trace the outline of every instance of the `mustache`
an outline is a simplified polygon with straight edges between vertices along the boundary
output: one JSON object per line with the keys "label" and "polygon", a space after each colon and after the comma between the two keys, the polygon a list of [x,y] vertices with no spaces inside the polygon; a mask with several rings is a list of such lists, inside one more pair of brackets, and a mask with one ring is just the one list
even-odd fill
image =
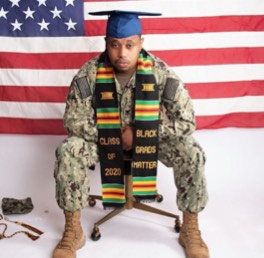
{"label": "mustache", "polygon": [[129,61],[125,58],[118,58],[117,61],[127,62]]}

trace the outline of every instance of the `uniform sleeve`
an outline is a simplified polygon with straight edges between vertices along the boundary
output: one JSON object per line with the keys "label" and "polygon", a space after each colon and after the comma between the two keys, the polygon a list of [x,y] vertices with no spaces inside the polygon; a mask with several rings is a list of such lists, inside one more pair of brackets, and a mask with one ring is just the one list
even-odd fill
{"label": "uniform sleeve", "polygon": [[159,131],[159,135],[160,139],[164,141],[186,136],[191,135],[194,131],[196,126],[195,122],[195,118],[193,106],[191,99],[188,92],[180,78],[175,75],[172,71],[168,71],[162,76],[163,78],[161,84],[161,119]]}
{"label": "uniform sleeve", "polygon": [[69,136],[75,136],[83,138],[88,141],[93,142],[97,142],[97,131],[95,115],[95,111],[92,104],[92,98],[91,83],[88,78],[88,77],[82,74],[80,74],[74,78],[70,86],[66,102],[66,107],[64,115],[64,126],[68,132]]}

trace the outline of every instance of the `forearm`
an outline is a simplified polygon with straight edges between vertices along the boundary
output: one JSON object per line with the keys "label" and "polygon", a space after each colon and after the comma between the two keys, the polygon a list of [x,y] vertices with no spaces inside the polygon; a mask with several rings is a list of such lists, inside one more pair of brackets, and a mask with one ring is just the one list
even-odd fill
{"label": "forearm", "polygon": [[163,99],[161,107],[161,121],[159,130],[159,135],[161,139],[165,140],[169,140],[181,137],[185,137],[192,134],[196,128],[194,111],[191,99],[188,92],[181,81],[178,81],[176,93],[174,98],[170,100],[168,99]]}
{"label": "forearm", "polygon": [[173,139],[176,139],[180,137],[187,137],[187,136],[192,134],[195,130],[195,122],[192,120],[185,120],[177,119],[179,120],[169,121],[171,122],[162,121],[160,122],[159,131],[159,138],[163,141],[169,141]]}
{"label": "forearm", "polygon": [[72,135],[86,139],[88,141],[95,141],[97,138],[97,128],[95,122],[95,117],[94,110],[92,106],[92,96],[86,97],[88,98],[83,99],[79,97],[77,89],[72,85],[70,89],[69,93],[67,97],[66,107],[64,115],[64,125],[69,135],[73,136]]}

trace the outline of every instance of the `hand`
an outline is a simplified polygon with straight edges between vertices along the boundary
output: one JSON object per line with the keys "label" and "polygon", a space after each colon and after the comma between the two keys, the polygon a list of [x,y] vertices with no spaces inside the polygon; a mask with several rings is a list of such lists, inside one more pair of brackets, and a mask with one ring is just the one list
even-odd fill
{"label": "hand", "polygon": [[133,127],[129,126],[125,126],[121,127],[121,132],[123,144],[123,150],[128,151],[132,149],[133,145]]}

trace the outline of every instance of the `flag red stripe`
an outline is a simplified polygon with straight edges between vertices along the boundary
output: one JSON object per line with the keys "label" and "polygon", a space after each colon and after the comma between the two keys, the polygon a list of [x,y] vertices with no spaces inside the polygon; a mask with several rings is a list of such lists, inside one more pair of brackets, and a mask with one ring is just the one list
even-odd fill
{"label": "flag red stripe", "polygon": [[5,101],[38,102],[65,102],[67,93],[69,88],[67,87],[45,87],[23,86],[0,86],[0,101]]}
{"label": "flag red stripe", "polygon": [[254,113],[247,112],[243,113],[234,113],[225,115],[209,116],[197,116],[196,119],[197,125],[197,129],[216,129],[228,127],[249,128],[263,128],[264,122],[264,112],[256,112]]}
{"label": "flag red stripe", "polygon": [[47,134],[62,135],[67,133],[63,127],[63,123],[62,119],[31,119],[9,118],[4,118],[0,117],[0,133],[17,134]]}
{"label": "flag red stripe", "polygon": [[[193,99],[223,98],[233,97],[250,96],[260,96],[264,95],[264,81],[260,80],[261,81],[247,81],[225,82],[199,83],[186,83],[186,86],[189,91],[190,95]],[[58,102],[65,103],[66,97],[68,90],[68,86],[62,87],[51,87],[17,86],[0,86],[0,101],[42,102]]]}
{"label": "flag red stripe", "polygon": [[[212,64],[235,64],[258,63],[264,63],[264,47],[250,47],[248,48],[226,48],[204,49],[176,50],[150,51],[153,54],[158,56],[171,66],[207,65]],[[88,60],[99,54],[95,52],[91,53],[60,53],[50,54],[42,53],[36,54],[14,53],[9,53],[5,52],[0,54],[1,62],[1,68],[15,68],[13,67],[24,69],[76,69],[80,67]]]}
{"label": "flag red stripe", "polygon": [[227,82],[223,82],[201,83],[187,83],[186,86],[189,91],[190,95],[193,99],[197,99],[220,98],[237,97],[244,96],[260,96],[264,95],[264,80],[258,81],[245,81]]}
{"label": "flag red stripe", "polygon": [[[0,118],[0,133],[26,134],[55,134],[57,135],[66,134],[65,130],[63,127],[63,121],[59,119],[29,119],[7,118]],[[264,112],[257,113],[234,113],[226,115],[212,116],[196,116],[197,125],[197,129],[215,129],[227,127],[250,128],[259,128],[263,127],[264,121]]]}
{"label": "flag red stripe", "polygon": [[18,53],[2,52],[0,55],[1,65],[0,63],[1,68],[14,68],[20,69],[18,68],[35,69],[67,69],[80,68],[88,59],[92,58],[99,53]]}
{"label": "flag red stripe", "polygon": [[166,62],[171,66],[181,66],[198,65],[221,64],[235,64],[258,63],[264,63],[264,47],[254,47],[244,48],[223,48],[201,49],[178,50],[154,51],[150,52],[156,55],[162,59]]}
{"label": "flag red stripe", "polygon": [[[247,31],[264,31],[264,22],[263,15],[239,15],[237,16],[225,16],[203,17],[188,17],[178,18],[174,17],[170,18],[155,18],[141,19],[142,23],[142,30],[145,35],[150,34],[163,34],[186,33],[194,33],[217,32]],[[97,36],[99,35],[104,36],[106,31],[106,20],[85,20],[85,30],[86,36]]]}

